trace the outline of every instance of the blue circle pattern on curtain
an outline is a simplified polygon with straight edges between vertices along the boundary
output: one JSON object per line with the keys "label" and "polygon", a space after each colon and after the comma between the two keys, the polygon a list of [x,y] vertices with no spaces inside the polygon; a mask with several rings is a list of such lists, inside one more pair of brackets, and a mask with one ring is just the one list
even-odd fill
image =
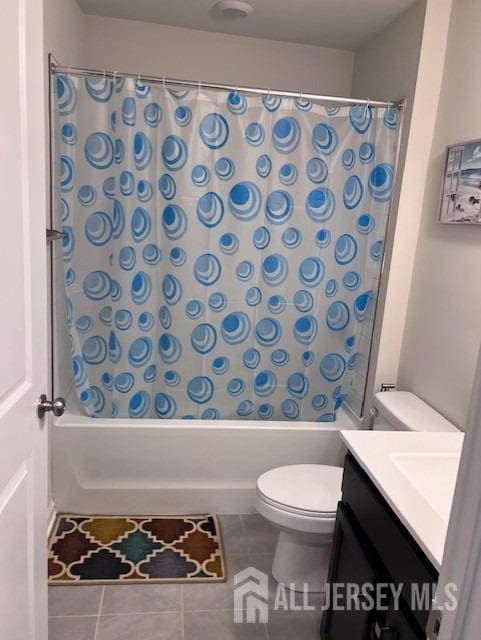
{"label": "blue circle pattern on curtain", "polygon": [[236,92],[176,91],[128,80],[58,75],[53,83],[56,102],[56,146],[59,155],[58,210],[66,235],[63,243],[68,327],[72,346],[72,374],[82,408],[91,417],[242,419],[332,421],[347,394],[344,381],[359,365],[358,341],[366,322],[371,322],[376,295],[372,284],[379,275],[388,210],[393,189],[397,111],[360,107],[328,109],[302,99],[248,98]]}

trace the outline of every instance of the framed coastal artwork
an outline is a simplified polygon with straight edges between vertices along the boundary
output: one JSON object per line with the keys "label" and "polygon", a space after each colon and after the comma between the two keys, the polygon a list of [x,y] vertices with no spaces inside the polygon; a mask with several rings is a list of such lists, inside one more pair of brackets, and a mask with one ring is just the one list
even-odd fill
{"label": "framed coastal artwork", "polygon": [[481,139],[449,146],[447,151],[439,221],[448,224],[481,224]]}

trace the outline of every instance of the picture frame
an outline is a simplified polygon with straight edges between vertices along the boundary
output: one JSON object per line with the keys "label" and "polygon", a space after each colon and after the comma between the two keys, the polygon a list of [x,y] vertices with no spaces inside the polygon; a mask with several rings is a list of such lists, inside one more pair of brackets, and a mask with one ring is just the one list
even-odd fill
{"label": "picture frame", "polygon": [[440,208],[439,215],[439,222],[445,224],[481,224],[481,139],[451,145],[447,147]]}

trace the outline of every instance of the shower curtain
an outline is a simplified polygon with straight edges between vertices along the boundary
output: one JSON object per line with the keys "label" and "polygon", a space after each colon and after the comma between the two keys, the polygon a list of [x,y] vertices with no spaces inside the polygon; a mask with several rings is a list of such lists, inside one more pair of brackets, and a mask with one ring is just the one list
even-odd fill
{"label": "shower curtain", "polygon": [[178,90],[133,79],[68,75],[54,76],[58,202],[66,237],[63,243],[68,327],[71,342],[73,375],[80,402],[87,415],[94,417],[245,419],[332,421],[344,398],[346,374],[366,365],[359,362],[359,343],[369,341],[388,211],[393,185],[397,110],[362,106],[326,108],[302,98],[256,97],[203,89]]}

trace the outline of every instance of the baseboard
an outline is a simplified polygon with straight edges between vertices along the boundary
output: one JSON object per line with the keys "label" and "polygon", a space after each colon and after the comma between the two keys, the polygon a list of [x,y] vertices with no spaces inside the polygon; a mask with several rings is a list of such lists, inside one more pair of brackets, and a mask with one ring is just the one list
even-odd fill
{"label": "baseboard", "polygon": [[51,500],[48,505],[48,512],[47,527],[48,537],[50,537],[55,521],[56,515],[56,511],[54,502]]}

